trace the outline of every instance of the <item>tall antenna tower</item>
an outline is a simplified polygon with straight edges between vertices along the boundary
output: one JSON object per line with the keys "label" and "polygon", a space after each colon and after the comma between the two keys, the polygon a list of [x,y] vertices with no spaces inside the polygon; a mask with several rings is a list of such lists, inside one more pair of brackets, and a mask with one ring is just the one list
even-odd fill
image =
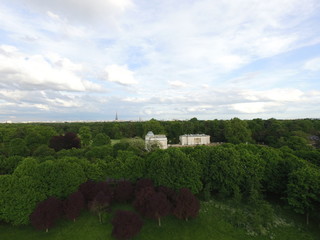
{"label": "tall antenna tower", "polygon": [[116,111],[115,121],[118,121],[118,115]]}

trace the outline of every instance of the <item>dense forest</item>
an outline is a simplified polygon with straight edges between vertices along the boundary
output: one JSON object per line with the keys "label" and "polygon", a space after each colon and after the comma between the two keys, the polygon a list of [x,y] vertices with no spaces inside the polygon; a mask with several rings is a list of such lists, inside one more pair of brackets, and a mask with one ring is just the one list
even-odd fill
{"label": "dense forest", "polygon": [[[224,199],[232,199],[237,202],[244,202],[263,209],[263,214],[268,214],[269,210],[268,201],[279,201],[297,213],[306,216],[306,221],[319,221],[320,211],[320,120],[312,119],[290,120],[263,119],[243,120],[236,118],[229,120],[214,120],[202,121],[195,118],[188,121],[158,121],[154,119],[144,122],[113,122],[0,124],[0,221],[15,225],[28,224],[32,213],[38,203],[52,197],[64,199],[77,191],[80,185],[90,180],[98,182],[104,181],[125,180],[134,183],[141,179],[151,179],[156,186],[164,186],[177,191],[183,188],[188,188],[201,199],[205,201],[214,196]],[[216,146],[202,146],[146,151],[143,138],[148,131],[167,134],[169,144],[178,143],[180,134],[204,133],[211,136],[211,142],[223,143]],[[115,143],[111,144],[114,139],[120,139]]]}

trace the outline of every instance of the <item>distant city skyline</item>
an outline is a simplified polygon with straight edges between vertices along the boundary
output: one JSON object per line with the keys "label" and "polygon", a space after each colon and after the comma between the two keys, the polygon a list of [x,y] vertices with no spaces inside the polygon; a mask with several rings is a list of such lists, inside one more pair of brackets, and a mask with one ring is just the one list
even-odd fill
{"label": "distant city skyline", "polygon": [[113,121],[116,115],[119,120],[148,120],[152,118],[163,120],[179,119],[184,120],[195,117],[199,119],[230,119],[236,117],[242,119],[267,118],[287,119],[320,118],[320,2],[316,0],[293,0],[279,1],[241,0],[237,1],[197,0],[157,1],[135,0],[45,0],[3,0],[0,4],[0,122],[53,121]]}

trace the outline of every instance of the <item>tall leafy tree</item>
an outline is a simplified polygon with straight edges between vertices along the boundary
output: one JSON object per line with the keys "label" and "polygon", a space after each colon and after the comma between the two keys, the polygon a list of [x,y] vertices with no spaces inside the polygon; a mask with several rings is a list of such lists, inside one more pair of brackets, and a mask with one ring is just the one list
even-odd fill
{"label": "tall leafy tree", "polygon": [[147,162],[147,177],[154,180],[156,185],[161,185],[169,187],[173,189],[177,190],[184,187],[191,189],[192,192],[197,193],[202,189],[201,174],[201,167],[199,163],[192,158],[187,155],[177,148],[170,148],[165,151],[159,150],[153,153],[148,157]]}
{"label": "tall leafy tree", "polygon": [[39,191],[37,182],[33,178],[29,176],[2,175],[0,177],[0,219],[5,222],[10,223],[13,225],[25,225],[29,223],[29,216],[35,208],[36,204],[46,198],[45,194]]}
{"label": "tall leafy tree", "polygon": [[225,137],[228,142],[236,144],[241,143],[252,142],[251,132],[249,128],[248,127],[246,122],[237,118],[234,118],[226,122],[225,129]]}
{"label": "tall leafy tree", "polygon": [[313,209],[314,210],[315,206],[320,203],[319,194],[320,196],[320,173],[319,168],[307,165],[293,172],[289,176],[289,180],[287,192],[288,195],[287,198],[289,205],[298,213],[306,215],[306,219],[307,225],[309,222],[309,216]]}

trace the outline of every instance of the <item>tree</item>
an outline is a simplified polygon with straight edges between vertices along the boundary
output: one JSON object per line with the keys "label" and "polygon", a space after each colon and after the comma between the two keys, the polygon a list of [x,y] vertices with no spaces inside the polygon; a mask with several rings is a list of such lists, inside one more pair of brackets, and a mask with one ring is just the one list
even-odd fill
{"label": "tree", "polygon": [[54,156],[55,152],[54,150],[46,145],[41,145],[37,147],[33,153],[33,156],[36,157],[41,157],[43,158],[49,156]]}
{"label": "tree", "polygon": [[131,200],[133,196],[133,192],[134,188],[132,183],[124,180],[125,181],[122,181],[118,182],[115,188],[114,195],[115,200],[121,203],[122,202],[126,202]]}
{"label": "tree", "polygon": [[195,218],[198,214],[200,208],[200,204],[198,199],[194,196],[190,190],[186,188],[181,188],[177,197],[175,210],[174,208],[173,213],[177,218],[181,219],[185,219],[187,222],[190,217]]}
{"label": "tree", "polygon": [[80,148],[81,146],[81,141],[77,135],[76,133],[71,132],[67,132],[66,134],[65,132],[64,139],[64,147],[65,149]]}
{"label": "tree", "polygon": [[287,189],[287,195],[288,204],[298,213],[306,215],[306,219],[307,225],[309,222],[309,216],[311,212],[315,207],[315,204],[320,202],[319,196],[320,192],[320,172],[318,168],[313,166],[307,165],[293,172],[289,176],[289,181]]}
{"label": "tree", "polygon": [[33,169],[33,178],[38,181],[39,185],[39,189],[47,195],[47,197],[54,196],[64,198],[77,190],[80,184],[86,180],[84,171],[82,167],[78,163],[71,162],[66,159],[60,159],[57,161],[53,161],[49,160],[39,164],[37,168]]}
{"label": "tree", "polygon": [[225,131],[225,137],[228,142],[236,144],[241,143],[252,142],[251,133],[251,132],[247,126],[247,123],[244,121],[237,118],[234,118],[229,121],[226,122]]}
{"label": "tree", "polygon": [[0,220],[9,223],[13,225],[25,225],[29,223],[29,216],[34,209],[37,203],[45,199],[47,197],[40,191],[39,191],[37,182],[33,178],[29,176],[2,175],[0,177]]}
{"label": "tree", "polygon": [[46,230],[47,233],[50,227],[51,228],[57,220],[61,217],[62,213],[62,201],[54,197],[51,197],[46,200],[42,202],[39,203],[33,212],[30,216],[30,219],[31,223],[36,229],[41,230]]}
{"label": "tree", "polygon": [[99,133],[94,137],[93,141],[93,145],[96,146],[110,145],[111,143],[111,141],[110,137],[103,133]]}
{"label": "tree", "polygon": [[12,174],[15,169],[22,160],[24,158],[20,156],[12,156],[7,158],[3,156],[0,156],[0,175],[5,174]]}
{"label": "tree", "polygon": [[49,147],[54,149],[56,152],[61,150],[64,149],[65,144],[64,141],[64,136],[54,136],[50,139],[49,146]]}
{"label": "tree", "polygon": [[136,196],[133,205],[136,210],[143,216],[148,216],[148,215],[150,212],[150,205],[149,205],[151,197],[155,194],[155,192],[154,188],[147,187],[142,189],[136,194]]}
{"label": "tree", "polygon": [[125,239],[129,239],[133,237],[139,233],[143,225],[143,223],[141,219],[136,213],[128,211],[118,210],[115,214],[114,218],[112,220],[113,229],[112,232],[112,236],[120,240]]}
{"label": "tree", "polygon": [[10,157],[11,156],[28,156],[29,154],[29,149],[27,148],[25,140],[20,138],[15,138],[10,141],[9,150]]}
{"label": "tree", "polygon": [[171,208],[171,204],[164,193],[160,192],[154,192],[153,196],[152,194],[147,204],[148,212],[147,211],[147,216],[151,218],[157,219],[159,227],[161,227],[161,218],[168,215],[170,212]]}
{"label": "tree", "polygon": [[89,204],[90,206],[90,210],[94,212],[98,215],[99,219],[99,222],[102,223],[102,216],[103,212],[107,210],[107,209],[110,205],[111,201],[111,196],[109,196],[103,192],[101,190],[95,197],[91,203]]}
{"label": "tree", "polygon": [[86,126],[84,126],[80,128],[79,133],[81,140],[82,146],[87,147],[91,145],[92,143],[92,136],[90,127]]}
{"label": "tree", "polygon": [[63,203],[64,212],[65,212],[67,218],[71,220],[75,221],[78,216],[79,216],[81,211],[84,207],[85,205],[85,201],[83,195],[80,191],[77,191],[68,196],[68,197]]}
{"label": "tree", "polygon": [[150,187],[149,188],[153,189],[154,187],[153,181],[150,179],[141,179],[136,182],[135,190],[135,194],[136,196],[138,192],[139,193],[142,189],[146,188]]}
{"label": "tree", "polygon": [[63,135],[57,136],[53,136],[50,140],[49,147],[54,149],[56,152],[61,150],[64,149],[80,148],[81,147],[81,143],[80,140],[76,134],[72,132],[68,132]]}
{"label": "tree", "polygon": [[199,163],[180,150],[179,148],[170,148],[165,151],[161,150],[153,152],[147,159],[147,172],[146,176],[154,181],[156,185],[161,185],[169,187],[175,190],[185,187],[191,189],[192,192],[197,193],[202,189],[201,174],[201,167]]}
{"label": "tree", "polygon": [[92,181],[93,180],[89,180],[83,183],[79,186],[79,190],[83,195],[86,202],[87,203],[88,203],[93,200],[96,195],[97,194],[95,188],[96,190],[96,182]]}

